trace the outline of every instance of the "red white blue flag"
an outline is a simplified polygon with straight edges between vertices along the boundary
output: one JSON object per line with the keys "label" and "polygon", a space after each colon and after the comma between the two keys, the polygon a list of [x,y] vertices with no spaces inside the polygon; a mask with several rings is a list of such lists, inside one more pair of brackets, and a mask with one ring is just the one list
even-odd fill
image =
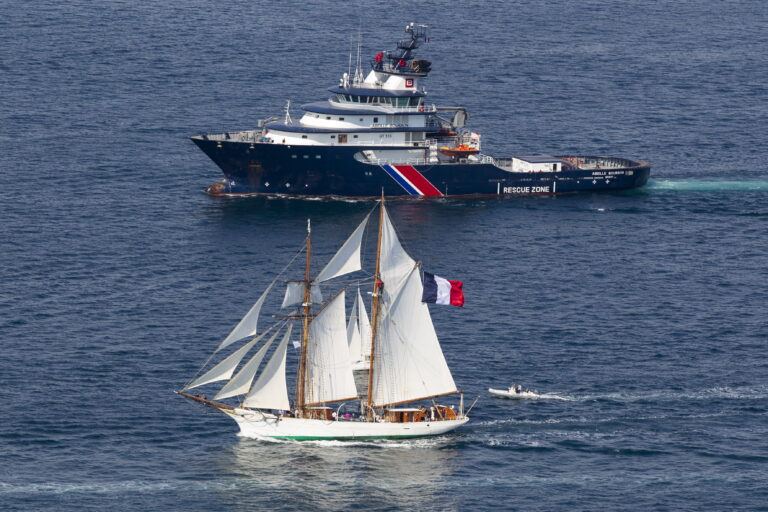
{"label": "red white blue flag", "polygon": [[448,280],[425,271],[423,277],[423,289],[422,302],[456,306],[461,307],[464,305],[464,295],[462,289],[463,285],[462,281]]}

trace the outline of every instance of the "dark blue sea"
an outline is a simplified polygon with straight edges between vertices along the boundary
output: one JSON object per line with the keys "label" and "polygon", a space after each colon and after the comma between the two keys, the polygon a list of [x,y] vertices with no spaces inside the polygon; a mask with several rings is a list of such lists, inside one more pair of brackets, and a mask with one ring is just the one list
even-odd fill
{"label": "dark blue sea", "polygon": [[[4,511],[489,510],[768,510],[768,29],[768,8],[762,0],[476,2],[221,2],[3,1],[0,9],[0,509]],[[407,250],[433,273],[465,282],[466,307],[433,307],[433,319],[455,379],[470,401],[480,397],[468,426],[440,438],[395,442],[269,442],[240,438],[231,419],[175,395],[301,245],[309,216],[314,226],[315,272],[372,207],[370,202],[211,198],[201,192],[221,174],[186,136],[254,128],[258,119],[280,114],[287,98],[298,104],[325,98],[343,73],[360,32],[365,58],[392,46],[410,20],[432,25],[431,40],[418,55],[434,62],[427,86],[435,103],[468,107],[487,154],[595,154],[646,159],[653,165],[649,185],[632,192],[480,200],[392,201],[388,206]],[[528,402],[493,399],[486,389],[519,383],[566,399]]]}

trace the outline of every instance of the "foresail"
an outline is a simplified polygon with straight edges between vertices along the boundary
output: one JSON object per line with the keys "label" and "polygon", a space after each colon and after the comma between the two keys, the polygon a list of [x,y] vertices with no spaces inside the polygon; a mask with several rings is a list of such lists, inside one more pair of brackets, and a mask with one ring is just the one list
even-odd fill
{"label": "foresail", "polygon": [[328,263],[322,270],[315,280],[321,282],[353,272],[357,271],[361,269],[360,256],[360,250],[363,234],[370,215],[369,213]]}
{"label": "foresail", "polygon": [[268,294],[274,285],[274,280],[266,289],[245,316],[241,320],[229,335],[223,341],[216,350],[217,351],[237,341],[256,334],[257,330],[258,317],[262,306]]}
{"label": "foresail", "polygon": [[405,251],[402,247],[384,205],[381,206],[383,211],[382,220],[382,231],[380,265],[380,271],[381,279],[384,284],[385,293],[388,290],[390,294],[394,294],[410,271],[414,268],[415,262]]}
{"label": "foresail", "polygon": [[277,329],[275,332],[259,351],[253,356],[229,382],[216,394],[215,399],[222,399],[234,396],[246,394],[251,386],[251,384],[260,364],[269,348],[279,333]]}
{"label": "foresail", "polygon": [[285,335],[244,400],[243,405],[248,407],[266,409],[290,410],[290,406],[285,375],[286,353],[292,330],[292,325],[289,325]]}
{"label": "foresail", "polygon": [[422,286],[418,268],[414,266],[406,277],[402,286],[394,296],[387,294],[382,298],[382,314],[380,318],[374,363],[374,378],[372,400],[376,406],[404,402],[421,398],[455,392],[456,386],[446,362],[434,329],[427,305],[421,302]]}
{"label": "foresail", "polygon": [[345,312],[345,295],[343,289],[336,297],[329,302],[310,324],[307,358],[307,385],[305,397],[305,403],[315,403],[328,402],[355,397],[357,394],[346,337]]}
{"label": "foresail", "polygon": [[184,390],[190,389],[214,382],[229,379],[237,366],[251,348],[263,338],[275,326],[273,326],[260,335],[254,338],[249,342],[234,352],[211,369],[184,388]]}

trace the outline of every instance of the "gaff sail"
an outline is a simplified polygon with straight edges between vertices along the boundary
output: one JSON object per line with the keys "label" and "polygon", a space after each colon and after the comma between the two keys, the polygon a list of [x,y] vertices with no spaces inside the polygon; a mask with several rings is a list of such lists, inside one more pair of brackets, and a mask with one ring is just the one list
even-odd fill
{"label": "gaff sail", "polygon": [[345,295],[343,290],[326,305],[310,323],[307,359],[307,383],[305,403],[321,403],[349,399],[357,396],[357,392],[346,338]]}

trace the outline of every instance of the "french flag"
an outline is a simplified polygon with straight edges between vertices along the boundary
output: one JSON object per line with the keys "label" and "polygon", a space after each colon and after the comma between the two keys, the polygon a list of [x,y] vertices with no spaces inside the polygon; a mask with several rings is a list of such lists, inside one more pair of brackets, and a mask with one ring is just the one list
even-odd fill
{"label": "french flag", "polygon": [[464,305],[464,295],[462,289],[463,285],[462,281],[448,280],[425,271],[423,277],[423,289],[422,302],[456,306],[461,307]]}

